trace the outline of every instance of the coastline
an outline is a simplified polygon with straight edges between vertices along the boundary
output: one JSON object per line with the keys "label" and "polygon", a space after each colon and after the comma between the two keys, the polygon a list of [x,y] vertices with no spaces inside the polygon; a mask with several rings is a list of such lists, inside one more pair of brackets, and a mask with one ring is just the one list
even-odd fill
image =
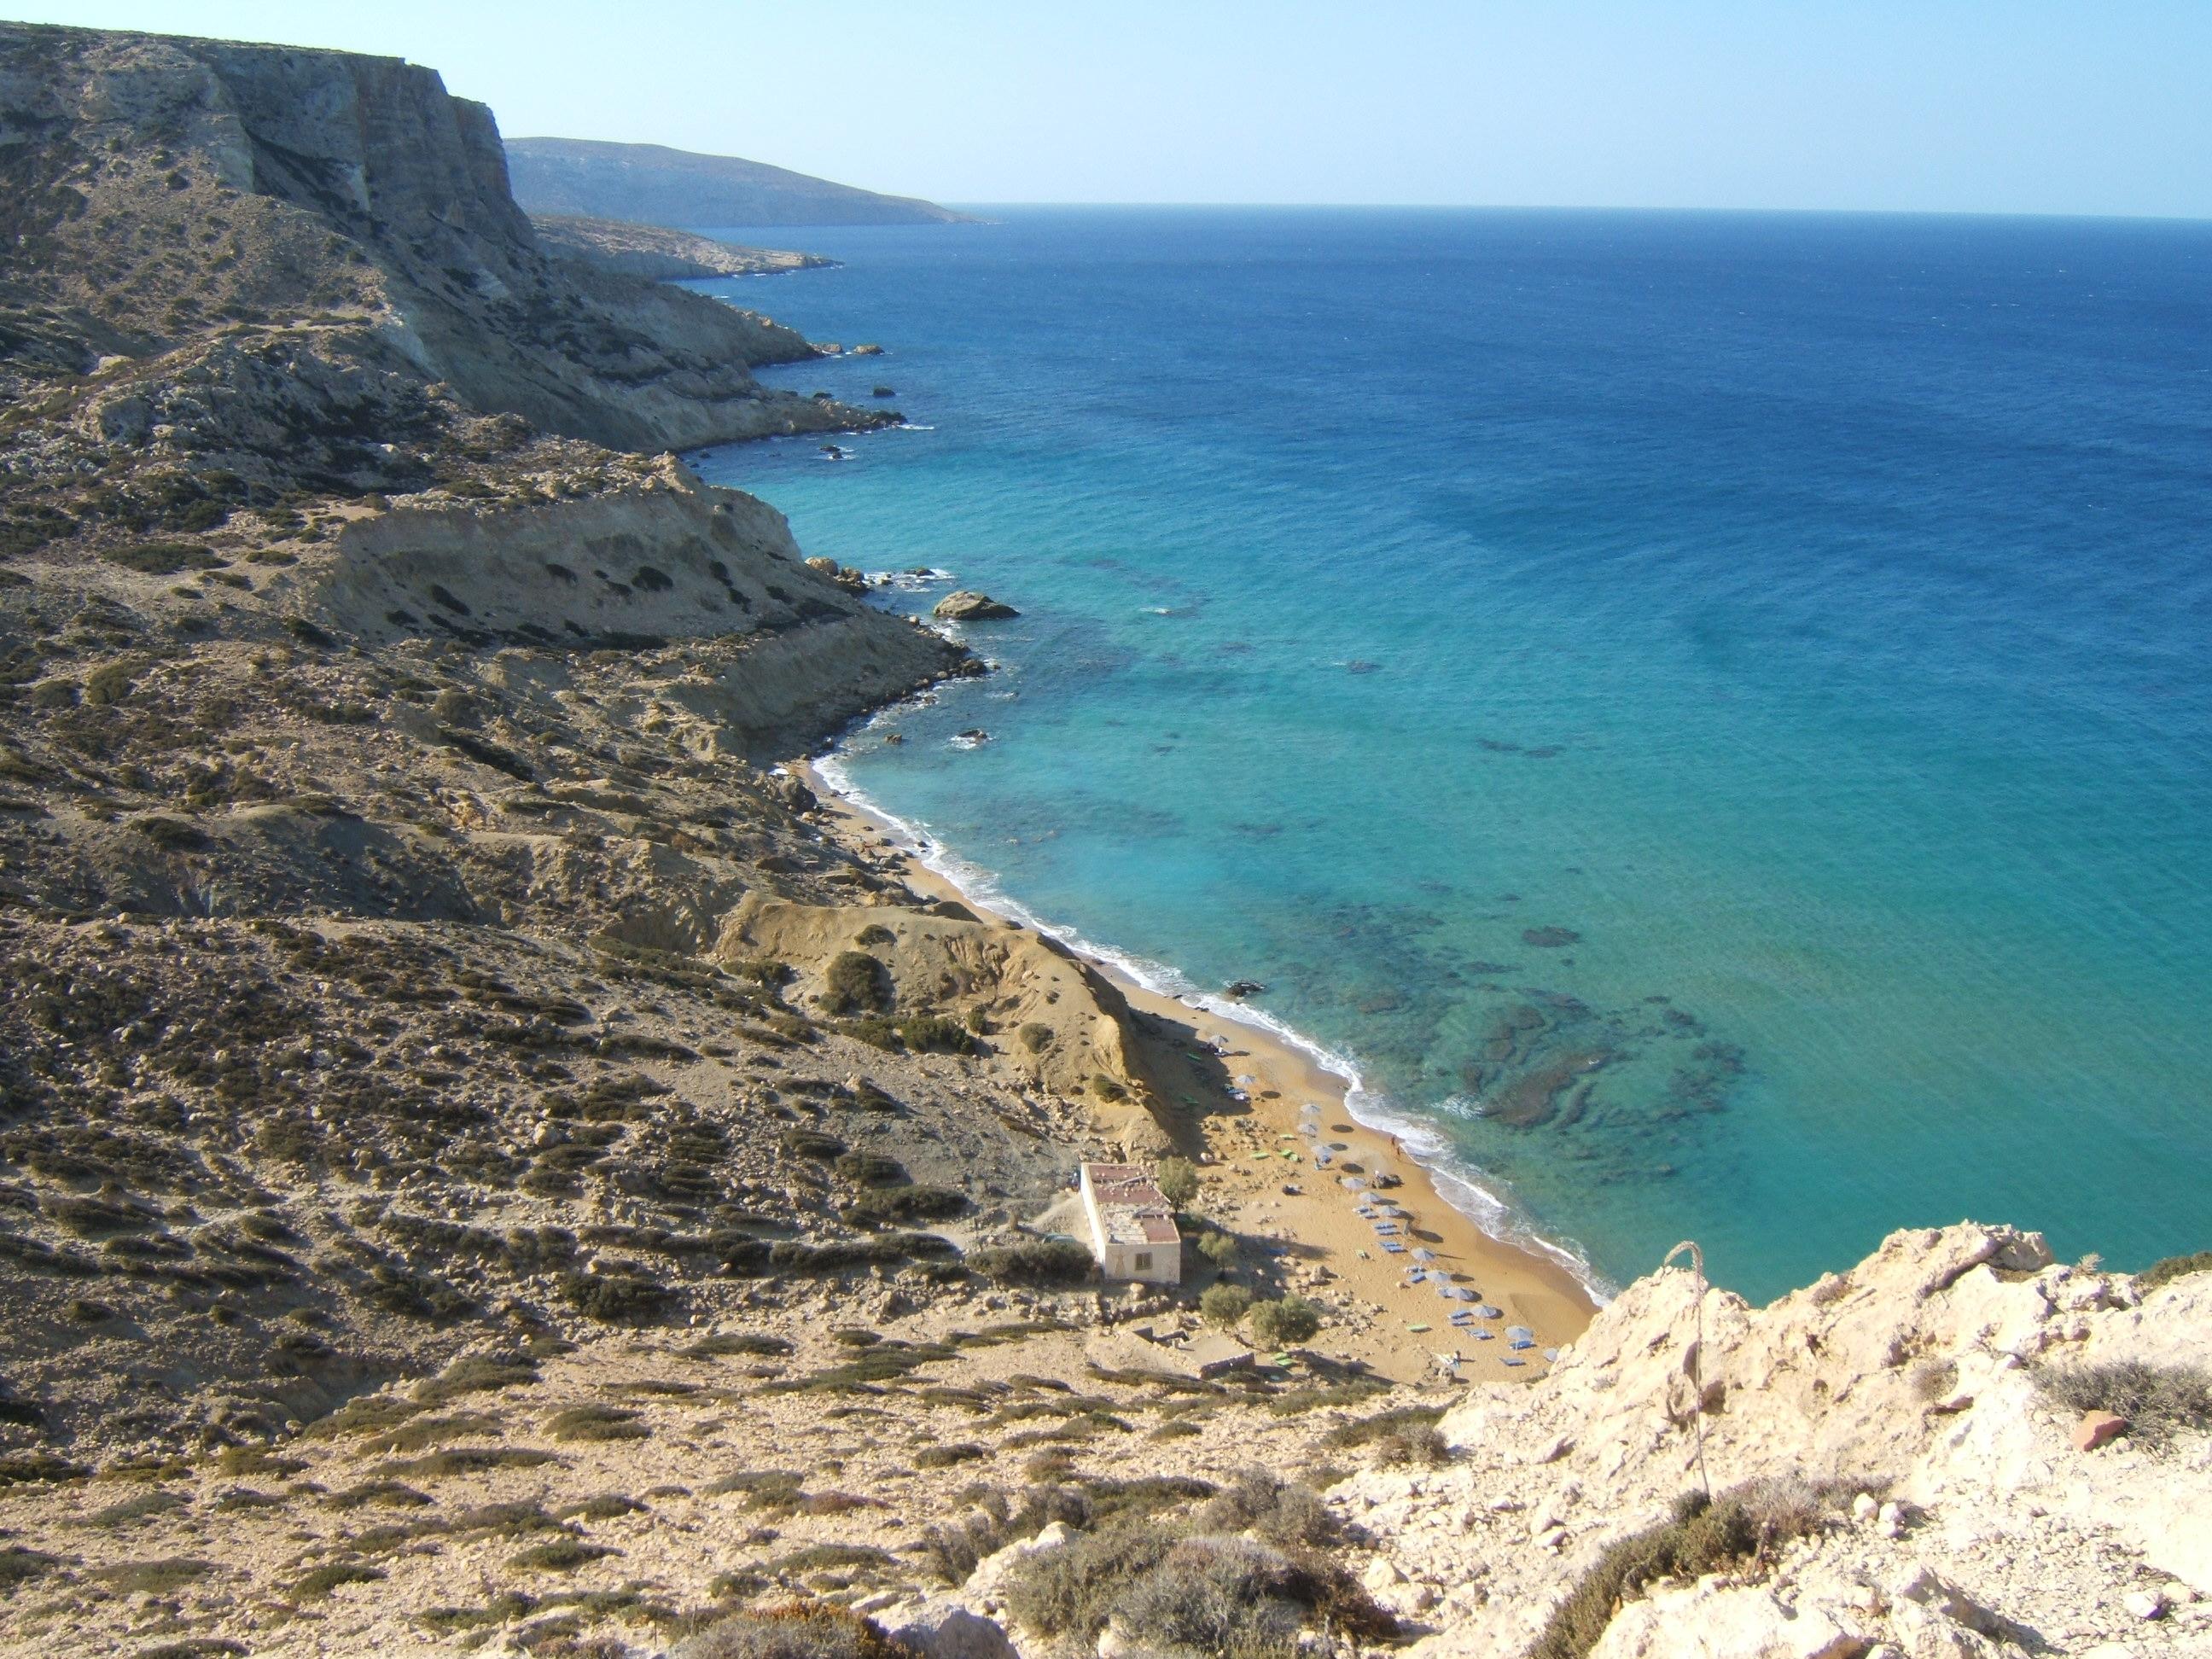
{"label": "coastline", "polygon": [[[1322,1054],[1265,1024],[1149,988],[1115,961],[1095,952],[1077,952],[1129,1001],[1149,1072],[1218,1091],[1218,1067],[1226,1066],[1242,1097],[1192,1115],[1189,1131],[1203,1144],[1198,1208],[1253,1245],[1245,1261],[1282,1288],[1323,1303],[1330,1316],[1312,1347],[1406,1382],[1437,1375],[1437,1356],[1456,1350],[1459,1382],[1530,1381],[1547,1371],[1546,1352],[1578,1339],[1599,1305],[1590,1286],[1561,1257],[1492,1234],[1449,1195],[1451,1176],[1429,1169],[1387,1128],[1360,1121],[1350,1109],[1353,1079],[1326,1065]],[[922,860],[905,827],[807,759],[789,763],[817,793],[839,840],[895,872],[914,890],[994,916],[1004,911]],[[1386,1252],[1346,1179],[1374,1184],[1379,1176],[1398,1182],[1382,1196],[1403,1207],[1403,1255]],[[1453,1310],[1488,1304],[1500,1315],[1478,1323],[1495,1334],[1486,1340],[1449,1322]],[[1502,1334],[1511,1324],[1534,1332],[1534,1346],[1512,1352]],[[1433,1253],[1422,1282],[1407,1282],[1415,1248]],[[1314,1146],[1338,1147],[1327,1170],[1315,1167]],[[1474,1303],[1443,1296],[1443,1283],[1474,1292]]]}

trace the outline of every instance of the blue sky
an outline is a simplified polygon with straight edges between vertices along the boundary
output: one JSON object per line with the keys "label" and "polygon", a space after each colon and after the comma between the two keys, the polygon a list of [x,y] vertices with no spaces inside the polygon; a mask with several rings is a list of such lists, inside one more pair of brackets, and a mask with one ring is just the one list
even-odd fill
{"label": "blue sky", "polygon": [[544,0],[384,0],[343,6],[270,0],[80,0],[43,5],[0,3],[12,17],[338,46],[402,56],[441,70],[451,90],[491,103],[506,132],[647,141],[762,160],[874,188],[957,202],[1077,201],[1549,204],[2212,215],[2212,1],[1882,0],[1618,0],[1340,3],[928,3],[924,0],[711,0],[683,7]]}

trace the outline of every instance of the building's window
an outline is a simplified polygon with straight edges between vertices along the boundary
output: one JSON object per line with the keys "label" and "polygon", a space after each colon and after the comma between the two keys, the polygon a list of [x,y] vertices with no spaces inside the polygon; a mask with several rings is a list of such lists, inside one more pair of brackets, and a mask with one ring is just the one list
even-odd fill
{"label": "building's window", "polygon": [[1149,1252],[1139,1252],[1135,1255],[1133,1261],[1134,1271],[1142,1272],[1150,1270],[1152,1266],[1152,1255]]}

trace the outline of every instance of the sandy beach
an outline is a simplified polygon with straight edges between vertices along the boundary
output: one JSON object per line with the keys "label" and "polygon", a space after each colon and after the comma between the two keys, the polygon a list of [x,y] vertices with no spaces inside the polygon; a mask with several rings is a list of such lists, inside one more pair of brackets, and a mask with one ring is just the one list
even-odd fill
{"label": "sandy beach", "polygon": [[[1560,1262],[1492,1237],[1443,1197],[1425,1170],[1386,1133],[1357,1123],[1346,1108],[1346,1082],[1266,1030],[1148,990],[1105,961],[1090,960],[1139,1012],[1146,1069],[1171,1100],[1196,1107],[1183,1121],[1204,1180],[1195,1206],[1246,1242],[1246,1263],[1263,1286],[1292,1290],[1323,1304],[1329,1320],[1311,1346],[1406,1382],[1441,1376],[1437,1357],[1457,1352],[1459,1381],[1530,1381],[1546,1370],[1545,1352],[1576,1340],[1596,1309],[1585,1287]],[[894,826],[836,791],[812,766],[794,765],[822,799],[840,837],[917,890],[986,913],[991,908],[925,865],[903,847]],[[1465,1329],[1449,1322],[1455,1309],[1498,1309]],[[1508,1326],[1527,1327],[1534,1345],[1515,1352],[1503,1334]],[[1472,1301],[1445,1291],[1471,1291]]]}

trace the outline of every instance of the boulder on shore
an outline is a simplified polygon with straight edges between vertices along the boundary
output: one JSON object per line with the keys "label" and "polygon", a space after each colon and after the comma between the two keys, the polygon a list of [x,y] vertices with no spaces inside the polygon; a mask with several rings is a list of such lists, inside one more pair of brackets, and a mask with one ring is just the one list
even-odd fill
{"label": "boulder on shore", "polygon": [[940,620],[972,621],[1012,618],[1020,614],[1016,609],[979,592],[961,589],[947,596],[934,606],[933,614]]}

